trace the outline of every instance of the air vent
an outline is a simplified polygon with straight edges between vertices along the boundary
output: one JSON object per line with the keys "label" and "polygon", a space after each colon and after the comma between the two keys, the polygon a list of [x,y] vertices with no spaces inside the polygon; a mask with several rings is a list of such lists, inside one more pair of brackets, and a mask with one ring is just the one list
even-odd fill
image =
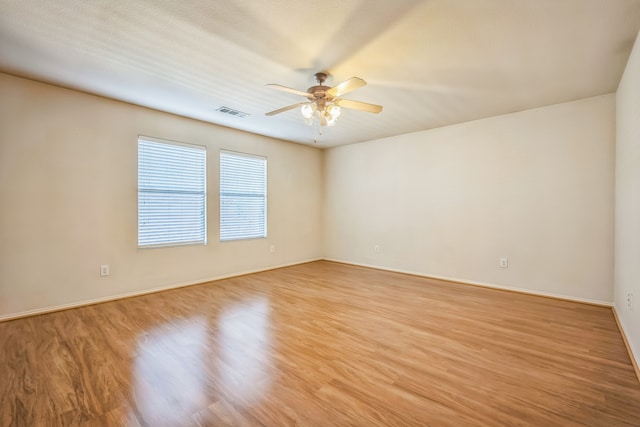
{"label": "air vent", "polygon": [[249,115],[249,113],[242,112],[228,107],[222,106],[215,111],[217,111],[234,116],[239,117],[245,117]]}

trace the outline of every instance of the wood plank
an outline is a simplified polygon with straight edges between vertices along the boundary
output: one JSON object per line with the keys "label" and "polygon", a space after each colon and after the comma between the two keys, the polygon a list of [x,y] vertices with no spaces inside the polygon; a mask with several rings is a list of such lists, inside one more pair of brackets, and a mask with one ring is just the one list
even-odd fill
{"label": "wood plank", "polygon": [[0,427],[28,425],[138,426],[233,426],[338,425],[396,426],[451,425],[640,426],[640,386],[610,308],[480,287],[324,261],[320,261],[148,295],[0,323]]}

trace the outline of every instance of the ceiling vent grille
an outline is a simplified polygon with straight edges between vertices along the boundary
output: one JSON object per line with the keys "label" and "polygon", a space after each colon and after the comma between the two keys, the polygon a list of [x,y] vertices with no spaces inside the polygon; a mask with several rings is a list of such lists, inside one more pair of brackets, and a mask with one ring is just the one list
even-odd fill
{"label": "ceiling vent grille", "polygon": [[245,117],[249,115],[249,113],[242,112],[228,107],[222,106],[215,110],[223,113],[238,117]]}

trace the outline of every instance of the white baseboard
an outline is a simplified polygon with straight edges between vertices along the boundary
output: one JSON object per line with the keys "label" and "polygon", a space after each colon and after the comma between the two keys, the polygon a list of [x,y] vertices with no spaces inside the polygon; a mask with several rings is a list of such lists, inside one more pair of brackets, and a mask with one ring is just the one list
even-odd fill
{"label": "white baseboard", "polygon": [[285,264],[258,269],[249,270],[186,282],[147,289],[103,297],[64,304],[3,315],[0,315],[0,322],[6,321],[53,312],[65,310],[122,299],[150,294],[153,293],[215,281],[230,278],[272,270],[321,260],[322,258],[313,259]]}
{"label": "white baseboard", "polygon": [[551,298],[602,306],[609,307],[613,307],[613,302],[590,299],[553,293],[544,292],[522,288],[489,283],[479,282],[456,278],[443,276],[431,275],[419,272],[382,267],[374,265],[344,261],[336,259],[324,258],[324,260],[334,262],[351,265],[405,274],[427,278],[429,278],[470,285],[515,292]]}
{"label": "white baseboard", "polygon": [[618,328],[621,334],[631,361],[637,377],[640,382],[640,352],[638,351],[634,352],[631,341],[628,338],[624,324],[619,316],[618,316],[615,304],[612,309]]}

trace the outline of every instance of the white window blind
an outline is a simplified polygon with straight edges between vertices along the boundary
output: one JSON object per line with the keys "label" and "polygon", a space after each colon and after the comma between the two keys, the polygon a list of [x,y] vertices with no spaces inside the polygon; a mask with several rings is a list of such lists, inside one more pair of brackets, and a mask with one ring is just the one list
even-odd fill
{"label": "white window blind", "polygon": [[221,151],[220,156],[220,240],[225,241],[266,237],[266,186],[267,182],[266,165],[266,158],[257,156]]}
{"label": "white window blind", "polygon": [[138,143],[138,247],[167,246],[197,244],[206,244],[206,147],[155,140],[139,136]]}

